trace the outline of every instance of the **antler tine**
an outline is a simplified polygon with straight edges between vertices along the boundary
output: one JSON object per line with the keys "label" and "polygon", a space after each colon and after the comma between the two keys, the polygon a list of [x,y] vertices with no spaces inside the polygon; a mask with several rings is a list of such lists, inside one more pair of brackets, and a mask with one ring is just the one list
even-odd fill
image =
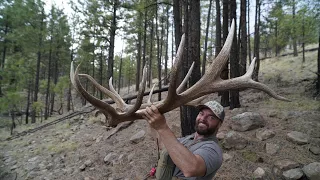
{"label": "antler tine", "polygon": [[178,95],[179,94],[180,94],[183,89],[185,86],[191,74],[194,67],[194,63],[195,63],[194,61],[189,69],[187,74],[179,86],[176,91]]}
{"label": "antler tine", "polygon": [[225,80],[221,80],[221,77],[217,78],[216,82],[207,84],[206,89],[205,87],[204,93],[207,94],[219,91],[228,90],[238,89],[247,88],[251,88],[260,90],[266,93],[272,97],[279,100],[286,101],[291,101],[277,94],[270,88],[264,84],[252,80],[252,75],[254,68],[256,58],[254,58],[250,65],[247,72],[243,76],[234,78],[232,79]]}
{"label": "antler tine", "polygon": [[[176,55],[175,62],[171,70],[170,83],[167,97],[164,100],[154,103],[155,105],[161,113],[165,113],[185,104],[192,105],[196,105],[209,94],[219,91],[229,90],[233,89],[252,88],[258,89],[265,92],[276,99],[286,101],[290,100],[276,94],[272,89],[261,83],[253,81],[251,77],[254,70],[255,61],[256,59],[253,60],[245,75],[235,78],[226,80],[222,80],[220,76],[223,67],[227,61],[231,49],[232,41],[234,36],[235,24],[233,19],[227,39],[221,51],[206,73],[198,82],[188,89],[182,92],[181,92],[191,74],[193,66],[192,65],[182,83],[177,88],[178,70],[182,63],[181,59],[184,49],[185,35],[183,35]],[[70,75],[72,83],[82,96],[99,109],[106,115],[110,115],[111,117],[110,125],[116,125],[125,121],[133,121],[142,118],[142,113],[147,110],[143,106],[151,104],[151,98],[154,87],[152,89],[149,98],[148,103],[142,105],[143,95],[145,90],[146,80],[146,66],[143,70],[142,82],[140,84],[140,89],[138,93],[136,103],[132,106],[119,113],[111,106],[97,99],[84,90],[79,80],[78,73],[79,65],[74,73],[72,66],[71,69]],[[118,93],[114,93],[115,91],[111,83],[110,87],[111,91],[110,92],[119,99],[120,95]]]}
{"label": "antler tine", "polygon": [[136,112],[140,107],[142,103],[145,89],[147,77],[146,75],[147,71],[146,65],[143,70],[142,83],[141,81],[140,86],[139,90],[140,89],[137,96],[136,101],[136,102],[133,107],[129,110],[128,111],[126,114],[132,114]]}
{"label": "antler tine", "polygon": [[153,84],[153,86],[151,90],[150,91],[148,99],[147,104],[152,104],[151,100],[155,86],[157,84]]}
{"label": "antler tine", "polygon": [[185,101],[189,102],[189,101],[197,98],[210,93],[217,92],[213,90],[216,88],[214,87],[209,87],[210,84],[217,80],[221,80],[220,77],[221,72],[229,57],[235,30],[235,24],[233,19],[232,22],[230,30],[225,43],[223,47],[218,55],[215,60],[211,63],[210,67],[207,72],[203,75],[201,79],[191,87],[180,94],[178,94],[184,98],[181,98]]}
{"label": "antler tine", "polygon": [[[75,89],[79,92],[79,90],[77,88],[74,78],[75,77],[74,72],[74,63],[75,62],[71,61],[70,72],[70,79],[72,84]],[[81,64],[80,62],[79,66]]]}
{"label": "antler tine", "polygon": [[233,41],[235,29],[235,23],[233,18],[231,25],[229,33],[223,47],[216,58],[213,60],[207,72],[204,76],[216,77],[217,75],[221,76],[220,75],[229,57],[230,52],[232,43]]}
{"label": "antler tine", "polygon": [[112,77],[110,77],[109,82],[109,86],[111,93],[112,91],[115,96],[116,96],[117,100],[121,102],[121,109],[124,110],[127,106],[127,105],[121,97],[116,91],[113,86],[112,81]]}
{"label": "antler tine", "polygon": [[252,86],[250,87],[264,91],[266,93],[272,97],[278,100],[287,101],[287,102],[291,102],[292,101],[288,99],[279,95],[274,91],[270,88],[264,84],[257,82],[253,80],[252,79],[252,75],[253,73],[256,60],[256,56],[252,61],[247,71],[243,76],[244,79],[247,79]]}
{"label": "antler tine", "polygon": [[249,76],[247,77],[251,78],[253,73],[256,60],[256,57],[254,57],[247,71],[243,76],[247,76],[245,77]]}
{"label": "antler tine", "polygon": [[109,97],[117,104],[118,108],[122,111],[124,111],[127,106],[126,104],[121,97],[117,96],[118,95],[104,87],[98,83],[96,81],[92,76],[85,74],[79,74],[79,76],[81,76],[85,77],[99,90]]}
{"label": "antler tine", "polygon": [[70,73],[71,81],[73,85],[77,90],[86,100],[99,109],[104,113],[106,113],[106,112],[112,116],[114,116],[116,113],[115,109],[110,106],[109,104],[104,102],[89,94],[83,87],[80,82],[78,73],[80,65],[80,63],[77,67],[75,72],[72,70],[74,70],[73,66],[73,62],[71,62],[71,69]]}
{"label": "antler tine", "polygon": [[167,105],[177,97],[177,93],[176,89],[178,78],[178,69],[181,65],[182,64],[182,60],[181,59],[183,54],[185,41],[185,34],[183,34],[181,38],[181,40],[176,55],[174,64],[171,70],[170,77],[170,84],[169,86],[167,98],[164,101],[164,105]]}

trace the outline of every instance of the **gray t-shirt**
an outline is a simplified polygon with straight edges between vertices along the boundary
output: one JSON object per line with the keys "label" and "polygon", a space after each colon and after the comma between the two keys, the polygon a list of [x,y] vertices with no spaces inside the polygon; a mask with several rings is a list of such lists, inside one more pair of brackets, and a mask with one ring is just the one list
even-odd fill
{"label": "gray t-shirt", "polygon": [[194,144],[194,134],[178,139],[180,143],[184,144],[193,154],[201,156],[204,160],[206,165],[206,172],[205,176],[201,177],[192,177],[186,178],[178,167],[175,167],[174,171],[173,176],[183,179],[188,180],[211,180],[214,176],[219,168],[221,167],[222,163],[222,151],[218,144],[217,145],[217,141],[216,137],[210,137],[210,140],[202,141],[198,142]]}

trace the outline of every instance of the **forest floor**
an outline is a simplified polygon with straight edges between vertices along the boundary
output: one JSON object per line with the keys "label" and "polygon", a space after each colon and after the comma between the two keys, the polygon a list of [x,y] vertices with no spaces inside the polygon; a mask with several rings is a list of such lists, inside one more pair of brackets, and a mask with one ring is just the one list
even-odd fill
{"label": "forest floor", "polygon": [[[157,145],[151,138],[147,123],[143,120],[137,120],[127,127],[120,130],[113,136],[109,136],[112,129],[104,126],[101,121],[104,117],[100,115],[95,117],[93,112],[84,115],[80,115],[19,138],[6,141],[8,129],[1,129],[0,160],[0,179],[12,180],[17,179],[50,179],[69,180],[130,179],[142,180],[156,162],[157,156]],[[229,155],[215,176],[216,180],[254,179],[253,172],[260,166],[267,174],[263,179],[279,179],[283,177],[274,174],[273,169],[276,161],[287,159],[298,163],[300,167],[315,162],[320,162],[320,155],[310,151],[311,147],[320,149],[320,96],[315,96],[316,63],[317,51],[306,53],[306,61],[302,64],[302,56],[266,59],[261,62],[259,80],[269,86],[279,94],[291,100],[292,102],[279,101],[271,98],[265,93],[250,89],[240,92],[241,107],[233,110],[226,109],[226,117],[219,133],[226,133],[230,131],[231,117],[244,112],[255,112],[260,114],[266,122],[264,127],[258,129],[242,132],[238,132],[250,143],[242,150],[223,148],[224,153]],[[165,114],[171,130],[179,137],[180,131],[179,108]],[[302,145],[298,145],[287,140],[287,134],[293,131],[298,131],[308,135],[309,143]],[[268,129],[275,132],[275,136],[263,141],[257,139],[256,132],[262,129]],[[276,153],[271,155],[267,153],[265,147],[266,143],[279,144],[279,149]],[[132,143],[130,138],[142,130],[146,132],[145,137],[138,142]],[[209,97],[219,101],[220,97],[215,94]],[[75,110],[80,110],[84,108],[79,107]]]}

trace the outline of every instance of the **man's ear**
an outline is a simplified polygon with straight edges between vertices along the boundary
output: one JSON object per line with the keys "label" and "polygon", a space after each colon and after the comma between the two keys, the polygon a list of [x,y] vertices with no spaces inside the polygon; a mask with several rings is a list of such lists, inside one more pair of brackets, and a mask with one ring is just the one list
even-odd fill
{"label": "man's ear", "polygon": [[219,129],[222,125],[222,121],[219,121],[218,128]]}

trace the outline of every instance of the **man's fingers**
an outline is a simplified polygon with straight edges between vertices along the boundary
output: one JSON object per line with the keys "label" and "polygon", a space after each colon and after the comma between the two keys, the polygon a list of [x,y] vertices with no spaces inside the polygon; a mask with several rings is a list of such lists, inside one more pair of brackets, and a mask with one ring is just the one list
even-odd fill
{"label": "man's fingers", "polygon": [[154,114],[153,110],[149,107],[146,107],[146,112],[151,116],[155,115]]}
{"label": "man's fingers", "polygon": [[148,120],[150,120],[152,118],[150,114],[146,111],[145,110],[144,115],[147,119]]}
{"label": "man's fingers", "polygon": [[155,105],[151,105],[151,108],[154,113],[158,114],[159,113],[158,109]]}

